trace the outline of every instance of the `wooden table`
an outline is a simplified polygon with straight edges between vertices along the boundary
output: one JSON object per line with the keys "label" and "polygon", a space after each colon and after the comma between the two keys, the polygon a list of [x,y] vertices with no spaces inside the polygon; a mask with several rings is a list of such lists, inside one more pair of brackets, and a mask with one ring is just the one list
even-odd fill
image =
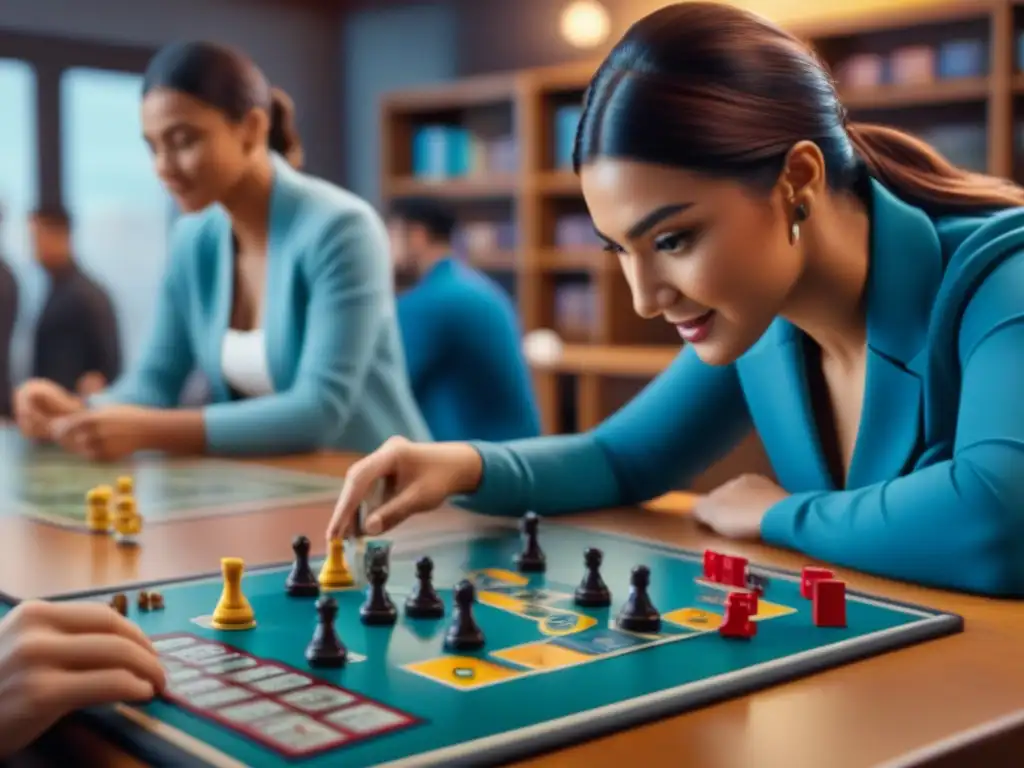
{"label": "wooden table", "polygon": [[[952,594],[886,581],[839,569],[839,574],[853,588],[959,613],[966,619],[965,633],[888,654],[517,764],[539,768],[618,765],[693,765],[705,768],[800,768],[804,766],[837,768],[873,766],[1024,708],[1024,604]],[[125,555],[110,542],[23,521],[5,521],[0,536],[0,590],[39,596],[120,582],[218,571],[220,556],[237,555],[252,563],[290,560],[290,539],[300,531],[309,535],[318,554],[323,552],[322,535],[331,510],[324,504],[287,515],[264,512],[223,518],[177,522],[147,528],[139,552]],[[754,544],[726,543],[698,528],[689,517],[635,509],[597,512],[566,518],[567,522],[670,542],[690,548],[716,547],[747,555],[752,561],[795,569],[807,563],[805,558]],[[393,533],[397,539],[450,529],[473,529],[482,519],[453,508],[414,518]],[[94,755],[98,765],[126,768],[139,763],[83,733],[62,734],[84,755]],[[341,476],[351,460],[342,456],[319,456],[273,461],[275,465]],[[989,759],[982,761],[977,746],[967,765],[1001,765]],[[1013,731],[1015,746],[1020,747],[1019,728]]]}

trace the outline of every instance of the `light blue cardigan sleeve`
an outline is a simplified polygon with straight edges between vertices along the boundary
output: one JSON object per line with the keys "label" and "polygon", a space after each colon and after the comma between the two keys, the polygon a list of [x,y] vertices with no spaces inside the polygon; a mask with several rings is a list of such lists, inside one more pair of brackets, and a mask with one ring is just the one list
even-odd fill
{"label": "light blue cardigan sleeve", "polygon": [[671,365],[632,401],[592,431],[577,435],[549,436],[498,443],[472,442],[482,457],[484,469],[481,484],[475,493],[457,498],[459,504],[481,512],[510,515],[529,510],[548,515],[639,503],[683,485],[724,455],[753,427],[734,365],[717,367],[704,364],[688,346]]}
{"label": "light blue cardigan sleeve", "polygon": [[289,389],[264,397],[208,405],[204,412],[207,445],[209,452],[237,454],[294,453],[311,451],[331,442],[344,429],[357,404],[379,340],[381,326],[393,318],[389,249],[386,230],[378,217],[367,206],[335,215],[303,257],[309,293],[306,332],[294,382]]}
{"label": "light blue cardigan sleeve", "polygon": [[858,489],[839,492],[810,492],[793,495],[770,509],[762,523],[762,537],[769,543],[797,549],[817,558],[885,576],[940,587],[1004,596],[1024,594],[1024,403],[1019,382],[1024,381],[1024,254],[1015,255],[1002,264],[985,280],[967,306],[959,334],[961,385],[953,458],[893,480]]}

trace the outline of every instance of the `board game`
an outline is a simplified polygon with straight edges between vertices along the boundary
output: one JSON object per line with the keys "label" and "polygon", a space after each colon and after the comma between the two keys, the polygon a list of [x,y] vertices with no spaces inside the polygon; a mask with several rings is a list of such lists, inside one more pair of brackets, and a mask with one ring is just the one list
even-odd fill
{"label": "board game", "polygon": [[0,508],[0,514],[19,514],[47,523],[86,531],[85,491],[99,485],[112,485],[119,475],[133,476],[136,502],[148,525],[189,518],[235,514],[312,503],[334,503],[342,482],[335,478],[220,459],[174,459],[141,456],[125,462],[107,464],[91,463],[51,446],[34,445],[22,439],[15,430],[0,428]]}
{"label": "board game", "polygon": [[[228,584],[219,574],[185,581],[123,587],[128,615],[152,638],[164,660],[170,687],[164,696],[148,704],[93,711],[88,716],[128,749],[156,765],[243,766],[440,766],[493,764],[587,739],[863,658],[960,631],[963,621],[957,616],[847,591],[842,626],[818,627],[800,574],[749,566],[758,596],[753,637],[723,637],[723,595],[748,589],[707,581],[707,553],[684,551],[659,543],[543,520],[536,539],[545,569],[523,568],[523,538],[514,521],[498,521],[485,531],[395,543],[388,553],[386,592],[398,610],[394,625],[364,624],[360,612],[373,586],[352,587],[299,598],[284,588],[294,564],[245,569],[239,584],[254,613],[256,626],[242,631],[212,629],[211,616]],[[445,638],[454,624],[453,586],[464,581],[475,587],[472,616],[483,635],[483,647],[466,651],[446,650]],[[324,668],[307,661],[307,648],[323,628],[318,606],[329,596],[338,609],[332,625],[348,653],[342,668]],[[650,577],[645,592],[661,619],[655,632],[626,631],[618,623],[639,569]],[[433,563],[432,582],[445,607],[442,618],[411,618],[404,602],[417,584],[424,555]],[[586,550],[601,551],[600,574],[612,597],[606,607],[581,607],[574,595],[594,573],[584,564]],[[142,610],[135,599],[140,590],[160,590],[160,610]],[[114,593],[65,595],[54,599],[110,601]]]}

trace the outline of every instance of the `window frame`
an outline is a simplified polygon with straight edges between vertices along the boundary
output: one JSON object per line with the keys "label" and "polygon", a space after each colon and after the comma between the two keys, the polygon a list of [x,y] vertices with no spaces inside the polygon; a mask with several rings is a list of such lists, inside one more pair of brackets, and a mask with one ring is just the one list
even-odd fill
{"label": "window frame", "polygon": [[158,48],[148,46],[101,43],[80,39],[9,30],[0,30],[0,57],[21,60],[34,69],[36,80],[36,124],[37,128],[36,161],[39,205],[64,205],[61,82],[64,72],[71,69],[87,68],[135,74],[141,74]]}

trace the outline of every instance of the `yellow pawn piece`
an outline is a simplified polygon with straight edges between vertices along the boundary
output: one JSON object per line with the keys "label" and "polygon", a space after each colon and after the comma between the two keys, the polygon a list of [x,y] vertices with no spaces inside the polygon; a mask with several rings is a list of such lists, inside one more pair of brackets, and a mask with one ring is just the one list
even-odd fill
{"label": "yellow pawn piece", "polygon": [[241,585],[244,563],[241,558],[227,557],[221,559],[221,566],[224,583],[223,591],[212,616],[211,625],[214,629],[227,630],[243,630],[253,628],[256,624],[253,609],[241,590]]}
{"label": "yellow pawn piece", "polygon": [[348,587],[354,585],[354,580],[345,560],[343,543],[341,539],[334,539],[329,542],[328,556],[325,560],[319,575],[319,583],[322,588],[329,589]]}
{"label": "yellow pawn piece", "polygon": [[116,481],[116,487],[118,495],[127,496],[132,495],[134,491],[134,482],[132,476],[119,476]]}
{"label": "yellow pawn piece", "polygon": [[137,512],[134,498],[129,497],[118,498],[116,505],[116,512],[114,518],[114,527],[115,537],[119,543],[128,544],[134,544],[142,529],[142,518]]}
{"label": "yellow pawn piece", "polygon": [[89,491],[86,496],[87,509],[86,514],[86,524],[90,531],[96,533],[108,533],[111,525],[110,503],[112,496],[112,489],[108,486],[97,486]]}

